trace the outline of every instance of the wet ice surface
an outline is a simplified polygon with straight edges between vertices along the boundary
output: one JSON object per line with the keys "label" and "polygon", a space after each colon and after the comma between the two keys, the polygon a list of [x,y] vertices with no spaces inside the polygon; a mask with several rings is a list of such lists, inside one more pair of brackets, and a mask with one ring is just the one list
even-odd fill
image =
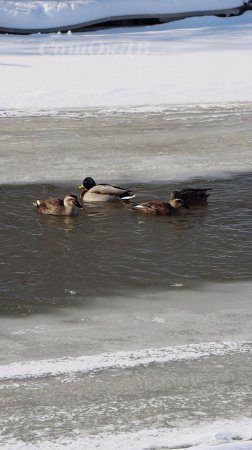
{"label": "wet ice surface", "polygon": [[52,112],[44,111],[37,112],[37,117],[25,116],[23,111],[0,112],[0,134],[1,156],[0,175],[1,183],[49,182],[53,180],[62,183],[80,181],[88,174],[100,181],[133,182],[187,180],[191,178],[215,177],[243,171],[252,171],[251,145],[252,141],[251,125],[252,113],[252,104],[217,106],[213,105],[191,106],[178,106],[167,108],[158,107],[148,113],[148,107],[116,110],[100,110],[96,109]]}
{"label": "wet ice surface", "polygon": [[[13,118],[0,120],[2,147],[1,185],[0,312],[0,389],[1,395],[0,424],[2,444],[9,448],[13,438],[17,448],[50,448],[97,448],[125,450],[230,442],[234,439],[251,439],[249,392],[251,388],[251,217],[251,115],[249,108],[226,110],[213,108],[204,115],[203,110],[149,115],[119,115],[87,117]],[[149,217],[131,210],[130,204],[86,205],[77,218],[38,216],[32,204],[35,199],[51,195],[63,197],[66,193],[74,191],[86,174],[104,182],[115,180],[135,190],[137,202],[155,198],[165,199],[172,189],[190,186],[212,188],[208,207],[192,210],[179,217]],[[204,422],[213,428],[200,435]],[[176,438],[171,434],[181,429]]]}
{"label": "wet ice surface", "polygon": [[71,378],[65,377],[34,379],[30,381],[17,380],[11,389],[9,383],[1,383],[1,398],[5,405],[0,414],[1,423],[5,430],[4,436],[9,434],[16,438],[32,441],[38,437],[56,439],[60,437],[69,437],[76,438],[76,430],[97,433],[104,431],[117,432],[135,432],[142,429],[166,427],[170,429],[207,420],[210,422],[216,419],[235,418],[250,416],[252,411],[248,397],[251,390],[251,358],[246,355],[233,355],[232,359],[225,357],[214,357],[192,362],[177,362],[170,364],[144,366],[131,369],[116,369],[80,375]]}

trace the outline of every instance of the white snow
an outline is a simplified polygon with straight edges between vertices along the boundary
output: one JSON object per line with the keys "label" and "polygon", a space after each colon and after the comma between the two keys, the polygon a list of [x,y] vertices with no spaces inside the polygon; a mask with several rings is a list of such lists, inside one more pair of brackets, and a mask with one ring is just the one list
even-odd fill
{"label": "white snow", "polygon": [[234,8],[243,4],[243,0],[201,0],[137,0],[94,0],[68,1],[13,1],[3,0],[0,6],[0,26],[8,28],[14,27],[22,29],[29,28],[50,28],[59,26],[70,25],[120,16],[141,15],[150,15],[171,14],[192,11],[210,11],[228,8]]}
{"label": "white snow", "polygon": [[84,356],[73,358],[70,357],[51,360],[23,361],[0,366],[0,380],[9,379],[18,379],[36,377],[67,375],[72,375],[78,373],[83,373],[98,370],[104,370],[114,368],[128,368],[152,364],[162,364],[174,361],[192,360],[214,356],[221,356],[236,353],[249,353],[251,350],[251,343],[247,342],[208,342],[210,343],[190,344],[172,347],[158,348],[150,348],[137,351],[124,351],[113,353],[109,352],[97,355]]}
{"label": "white snow", "polygon": [[241,16],[230,18],[205,17],[188,19],[163,25],[133,29],[119,29],[89,33],[18,36],[0,35],[0,108],[2,112],[11,111],[15,114],[18,110],[24,113],[82,108],[133,108],[141,106],[151,110],[156,106],[162,106],[174,104],[195,104],[252,102],[252,12],[248,12]]}
{"label": "white snow", "polygon": [[[7,446],[3,445],[1,450],[49,450],[63,449],[72,450],[81,450],[85,449],[92,450],[99,448],[103,450],[164,450],[190,448],[190,450],[252,450],[252,420],[248,418],[242,418],[238,420],[218,420],[208,423],[203,423],[186,427],[176,428],[144,429],[137,432],[111,433],[107,432],[90,435],[82,436],[75,439],[69,438],[62,438],[56,441],[39,441],[35,443],[31,443],[13,440],[9,442]],[[82,433],[78,429],[78,434]]]}

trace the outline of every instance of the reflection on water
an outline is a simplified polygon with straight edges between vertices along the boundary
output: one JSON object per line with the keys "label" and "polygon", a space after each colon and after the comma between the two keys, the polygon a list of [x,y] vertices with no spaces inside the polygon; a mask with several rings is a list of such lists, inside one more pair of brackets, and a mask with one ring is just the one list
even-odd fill
{"label": "reflection on water", "polygon": [[[73,302],[75,292],[82,296],[82,302],[92,301],[92,297],[102,294],[121,294],[140,288],[171,288],[174,283],[181,283],[187,286],[191,283],[197,283],[201,280],[228,280],[251,279],[251,176],[247,174],[227,180],[195,181],[189,185],[213,188],[207,208],[193,209],[180,216],[168,217],[150,217],[131,210],[131,203],[86,205],[77,217],[59,217],[38,215],[32,206],[33,201],[45,195],[55,195],[64,196],[66,192],[72,191],[74,187],[50,185],[1,186],[2,215],[0,221],[1,249],[1,277],[0,292],[2,313],[15,312],[24,313],[42,310],[51,304],[66,305]],[[138,194],[137,201],[158,198],[166,199],[168,192],[177,187],[189,186],[188,183],[171,184],[146,183],[129,185]]]}

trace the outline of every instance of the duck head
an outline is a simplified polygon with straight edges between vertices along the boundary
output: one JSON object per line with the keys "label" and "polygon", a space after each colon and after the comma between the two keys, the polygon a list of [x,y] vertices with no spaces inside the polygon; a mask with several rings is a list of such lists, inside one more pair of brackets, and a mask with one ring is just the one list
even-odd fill
{"label": "duck head", "polygon": [[79,186],[79,188],[83,188],[83,187],[87,190],[91,189],[92,187],[96,186],[96,184],[92,177],[86,177],[83,181],[82,185]]}
{"label": "duck head", "polygon": [[79,202],[78,197],[74,194],[68,194],[64,199],[64,206],[67,207],[74,207],[74,206],[82,209],[83,208],[82,206]]}
{"label": "duck head", "polygon": [[178,208],[185,207],[183,208],[189,209],[189,208],[184,202],[182,199],[175,198],[171,200],[170,199],[170,203],[172,207],[177,209]]}

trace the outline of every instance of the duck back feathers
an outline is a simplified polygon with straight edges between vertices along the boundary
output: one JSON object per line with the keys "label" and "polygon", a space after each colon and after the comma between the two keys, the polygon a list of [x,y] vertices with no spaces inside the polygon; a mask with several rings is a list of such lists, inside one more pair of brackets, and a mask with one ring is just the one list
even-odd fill
{"label": "duck back feathers", "polygon": [[170,202],[164,202],[157,200],[150,201],[148,202],[142,203],[133,207],[133,209],[135,209],[146,214],[159,215],[165,216],[174,215],[178,214],[180,209],[184,207],[189,208],[184,205],[184,202],[180,199],[174,199]]}
{"label": "duck back feathers", "polygon": [[186,206],[190,207],[193,206],[202,206],[207,204],[207,200],[210,194],[207,192],[212,189],[210,188],[185,188],[187,189],[177,190],[173,191],[170,195],[170,199],[169,200],[171,201],[177,198],[183,200]]}

